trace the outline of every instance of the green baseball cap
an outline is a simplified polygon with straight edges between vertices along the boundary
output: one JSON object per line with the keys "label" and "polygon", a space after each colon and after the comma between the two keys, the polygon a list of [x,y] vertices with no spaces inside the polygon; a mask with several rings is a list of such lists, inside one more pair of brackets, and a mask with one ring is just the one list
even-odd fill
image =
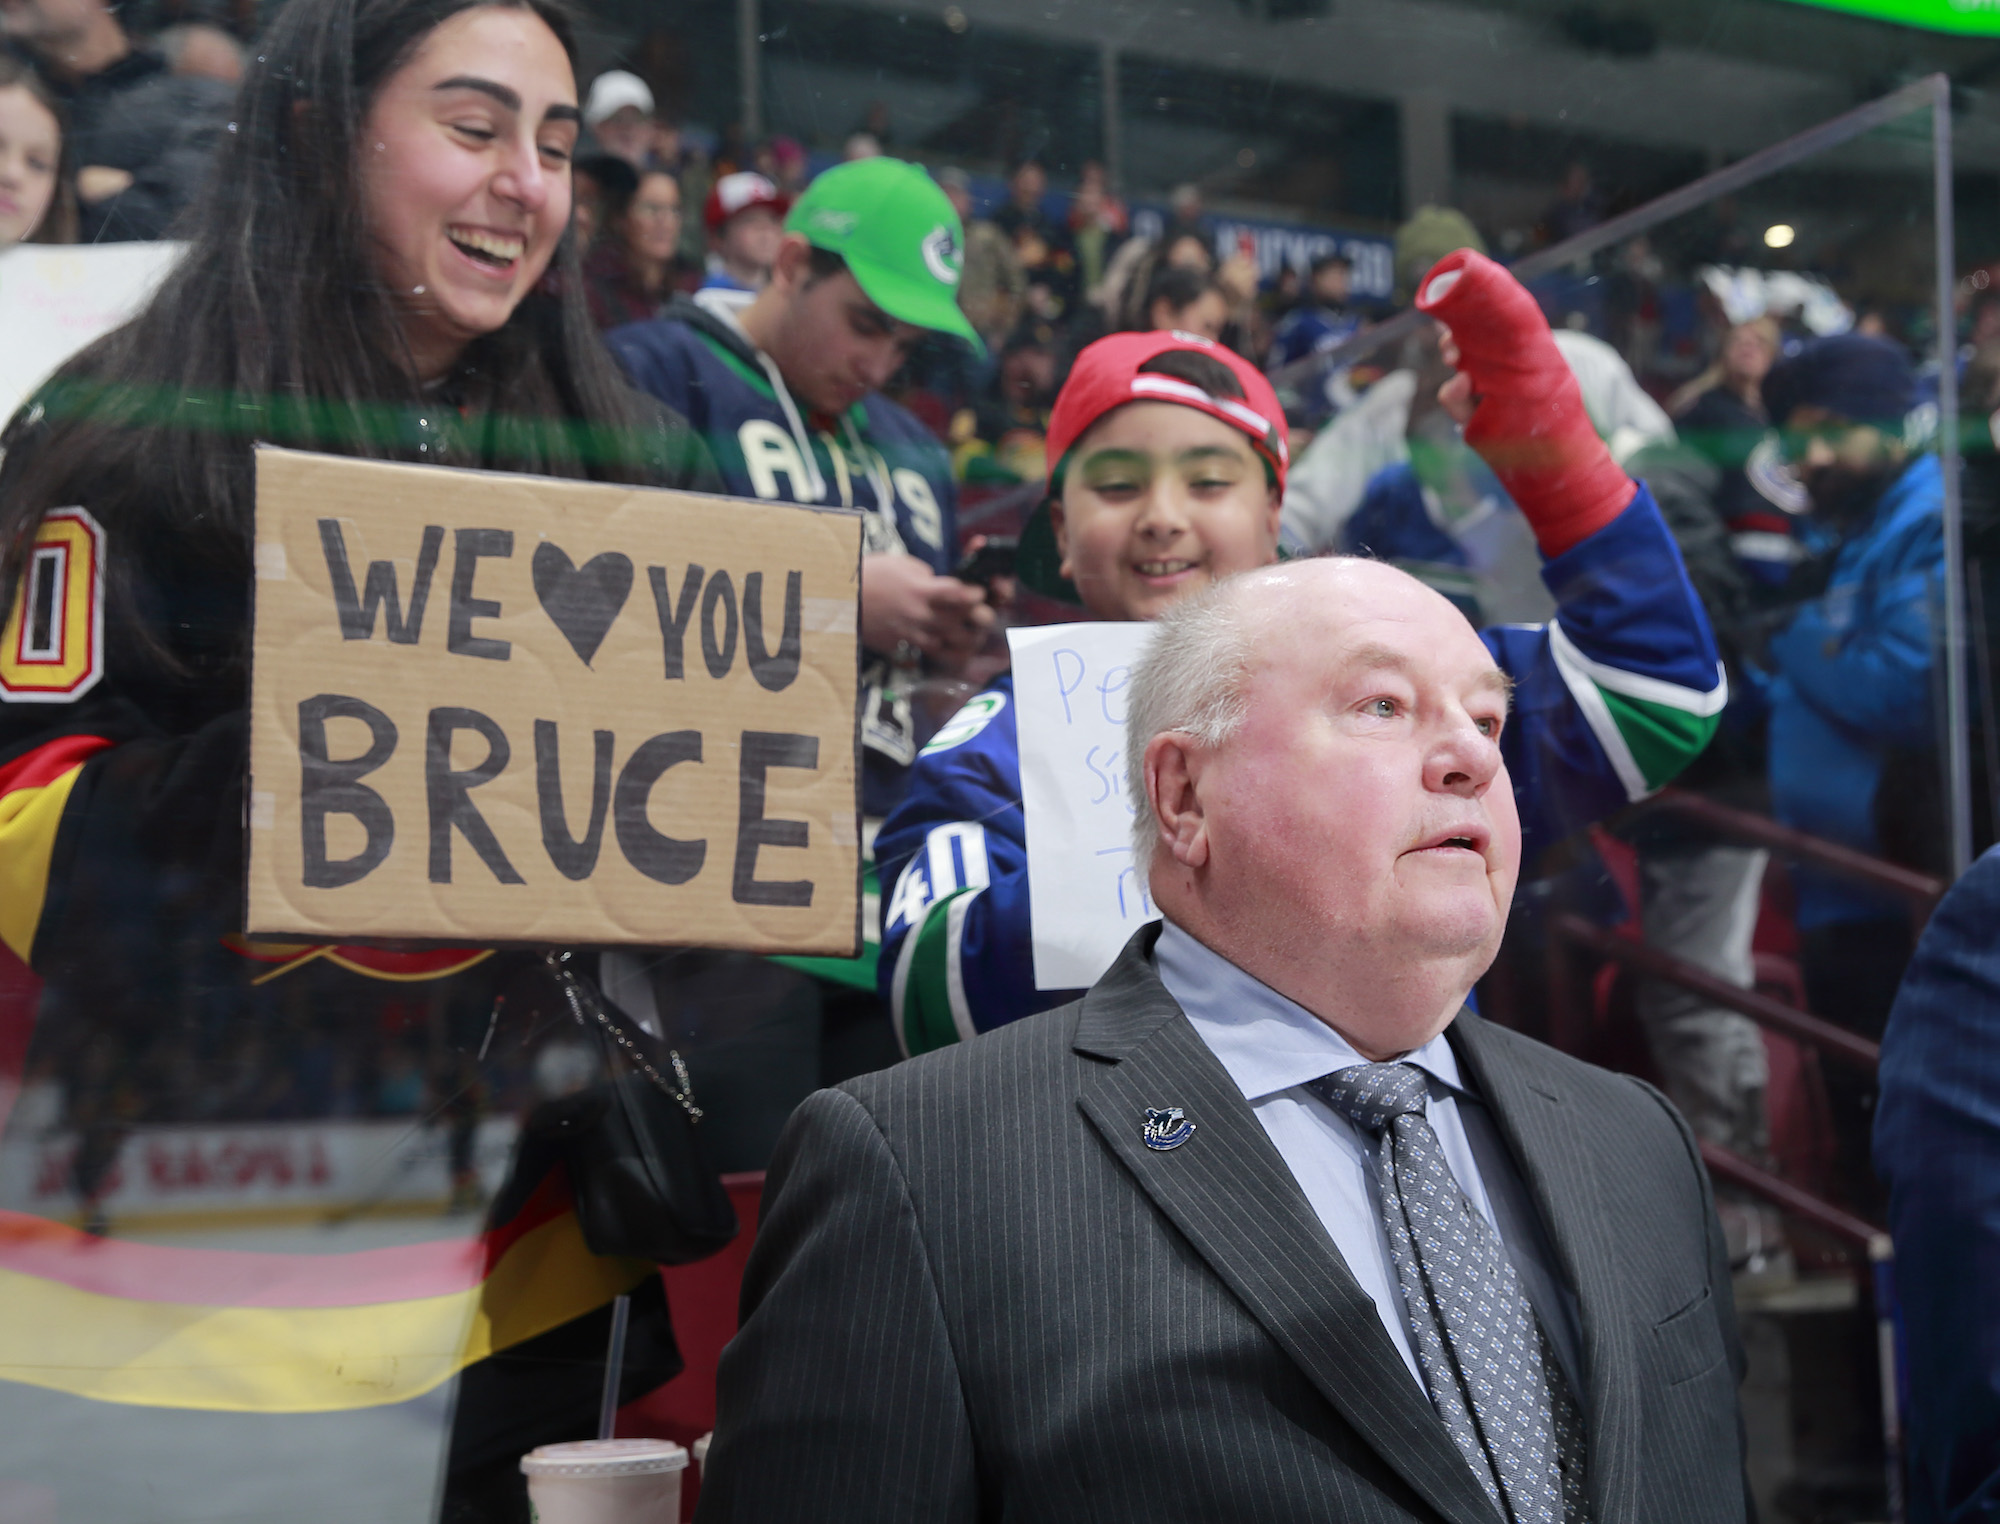
{"label": "green baseball cap", "polygon": [[957,293],[962,271],[964,236],[960,219],[938,185],[921,166],[879,155],[838,165],[815,178],[793,204],[785,222],[786,231],[803,235],[812,246],[841,255],[866,295],[892,317],[915,326],[955,334],[983,352],[982,342],[958,305]]}

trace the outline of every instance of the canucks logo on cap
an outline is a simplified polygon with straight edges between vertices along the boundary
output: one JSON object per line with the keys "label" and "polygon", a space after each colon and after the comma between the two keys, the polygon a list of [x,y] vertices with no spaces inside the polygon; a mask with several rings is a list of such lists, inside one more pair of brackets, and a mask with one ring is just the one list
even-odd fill
{"label": "canucks logo on cap", "polygon": [[960,281],[962,257],[957,236],[947,225],[939,224],[921,241],[921,251],[926,267],[939,282],[955,287]]}

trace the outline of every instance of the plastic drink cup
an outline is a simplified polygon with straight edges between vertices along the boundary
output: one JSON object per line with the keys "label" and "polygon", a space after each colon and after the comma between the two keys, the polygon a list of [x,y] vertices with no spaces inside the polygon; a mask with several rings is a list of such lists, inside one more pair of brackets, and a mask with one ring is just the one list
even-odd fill
{"label": "plastic drink cup", "polygon": [[678,1444],[665,1439],[611,1439],[542,1445],[519,1462],[528,1482],[532,1516],[537,1524],[675,1524],[679,1517],[682,1473],[688,1464],[688,1452]]}

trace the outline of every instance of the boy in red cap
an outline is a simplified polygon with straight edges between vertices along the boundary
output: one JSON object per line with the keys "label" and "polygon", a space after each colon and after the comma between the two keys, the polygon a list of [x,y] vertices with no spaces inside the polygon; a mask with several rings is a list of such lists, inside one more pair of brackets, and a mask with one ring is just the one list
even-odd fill
{"label": "boy in red cap", "polygon": [[710,246],[707,273],[701,289],[741,293],[744,304],[768,283],[784,231],[783,221],[790,202],[767,177],[754,171],[740,171],[717,179],[704,202],[703,217]]}
{"label": "boy in red cap", "polygon": [[[1490,628],[1482,637],[1516,687],[1502,746],[1521,812],[1524,862],[1557,840],[1661,786],[1698,754],[1712,733],[1727,693],[1708,624],[1650,494],[1618,468],[1591,426],[1576,385],[1533,298],[1497,264],[1467,249],[1440,261],[1419,288],[1418,304],[1451,330],[1445,353],[1459,371],[1439,394],[1535,529],[1559,613],[1550,625]],[[1023,532],[1018,571],[1026,586],[1080,603],[1103,620],[1149,620],[1185,594],[1278,559],[1279,518],[1289,460],[1282,411],[1265,377],[1229,350],[1185,333],[1116,334],[1085,349],[1058,399],[1048,434],[1049,496]],[[1011,679],[1003,677],[968,703],[919,756],[908,791],[875,843],[882,884],[894,887],[885,909],[879,980],[906,1052],[932,1050],[1074,998],[1080,992],[1036,990]]]}

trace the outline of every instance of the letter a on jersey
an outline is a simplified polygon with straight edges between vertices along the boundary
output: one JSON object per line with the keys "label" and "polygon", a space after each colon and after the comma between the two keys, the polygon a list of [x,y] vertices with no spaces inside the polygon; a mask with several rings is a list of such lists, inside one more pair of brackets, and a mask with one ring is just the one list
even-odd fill
{"label": "letter a on jersey", "polygon": [[74,701],[96,684],[103,671],[102,609],[105,531],[85,509],[72,507],[50,511],[40,525],[0,633],[0,701],[23,703],[57,703]]}

